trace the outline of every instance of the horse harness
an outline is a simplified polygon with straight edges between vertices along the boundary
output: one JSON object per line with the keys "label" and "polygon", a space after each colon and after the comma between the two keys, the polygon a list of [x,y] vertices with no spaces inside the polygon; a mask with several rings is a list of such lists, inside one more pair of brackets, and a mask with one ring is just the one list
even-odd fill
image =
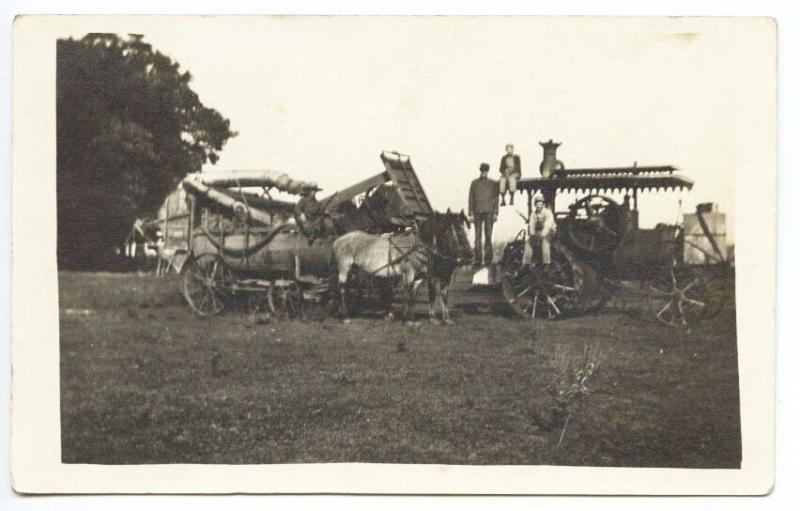
{"label": "horse harness", "polygon": [[[394,266],[407,260],[417,253],[422,252],[428,262],[436,258],[447,261],[448,260],[457,261],[455,257],[443,254],[436,249],[436,234],[433,235],[433,245],[430,245],[420,240],[418,229],[415,225],[414,230],[414,243],[410,249],[405,250],[394,242],[394,238],[404,233],[394,234],[388,237],[389,246],[388,248],[387,263],[368,273],[373,276],[384,269],[389,268],[391,277],[395,274]],[[393,259],[391,259],[392,249],[401,254]]]}

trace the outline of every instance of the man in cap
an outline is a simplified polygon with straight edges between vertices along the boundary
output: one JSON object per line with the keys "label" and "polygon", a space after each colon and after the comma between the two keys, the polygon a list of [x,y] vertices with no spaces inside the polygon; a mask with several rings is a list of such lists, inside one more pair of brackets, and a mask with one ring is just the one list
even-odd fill
{"label": "man in cap", "polygon": [[[474,262],[474,267],[479,268],[484,265],[489,265],[493,258],[492,236],[493,224],[497,220],[499,191],[497,182],[488,178],[489,163],[480,163],[480,177],[472,181],[469,192],[468,211],[470,221],[474,223],[475,229]],[[483,251],[481,246],[483,243]]]}
{"label": "man in cap", "polygon": [[316,193],[319,189],[316,185],[310,184],[303,187],[301,191],[301,199],[295,204],[294,211],[294,215],[300,228],[308,235],[315,236],[324,234],[325,230],[329,228],[329,222],[326,222],[324,207],[316,200]]}
{"label": "man in cap", "polygon": [[533,200],[534,204],[534,208],[529,219],[527,228],[528,234],[528,242],[524,248],[523,259],[523,264],[530,264],[534,251],[537,247],[541,249],[541,261],[545,268],[549,267],[551,261],[550,244],[556,230],[556,223],[552,212],[545,204],[544,198],[540,193],[536,193]]}
{"label": "man in cap", "polygon": [[514,154],[514,145],[509,143],[505,146],[506,152],[501,158],[499,168],[501,176],[499,182],[499,191],[502,201],[500,205],[506,205],[505,198],[506,191],[508,190],[510,197],[510,205],[514,205],[514,195],[517,189],[517,182],[521,176],[521,161],[519,155]]}

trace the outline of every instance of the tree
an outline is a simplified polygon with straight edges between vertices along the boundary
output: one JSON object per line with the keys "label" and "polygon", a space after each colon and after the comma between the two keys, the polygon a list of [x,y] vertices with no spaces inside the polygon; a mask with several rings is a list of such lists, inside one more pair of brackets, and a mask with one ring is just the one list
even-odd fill
{"label": "tree", "polygon": [[187,173],[197,171],[207,162],[215,163],[225,143],[237,133],[230,130],[230,122],[215,110],[204,106],[189,85],[192,78],[189,72],[180,70],[180,65],[144,42],[141,35],[90,34],[80,39],[62,39],[57,42],[57,157],[58,268],[95,269],[112,265],[136,218],[153,212]]}

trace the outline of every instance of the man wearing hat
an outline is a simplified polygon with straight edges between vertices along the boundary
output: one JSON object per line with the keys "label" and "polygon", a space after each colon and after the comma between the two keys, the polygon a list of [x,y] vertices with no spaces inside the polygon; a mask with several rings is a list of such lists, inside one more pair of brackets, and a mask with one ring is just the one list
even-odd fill
{"label": "man wearing hat", "polygon": [[552,212],[545,205],[544,197],[540,193],[536,193],[533,200],[534,204],[534,208],[529,219],[528,226],[528,243],[525,245],[523,255],[523,264],[530,264],[535,249],[540,247],[541,251],[541,261],[546,269],[551,263],[550,252],[550,243],[556,231],[556,223]]}
{"label": "man wearing hat", "polygon": [[310,235],[314,236],[323,234],[328,227],[327,223],[324,218],[324,207],[316,200],[316,193],[319,188],[313,184],[308,184],[301,189],[301,199],[295,204],[294,211],[294,215],[300,228]]}
{"label": "man wearing hat", "polygon": [[[497,220],[499,191],[497,182],[488,178],[489,163],[480,163],[480,177],[472,181],[469,192],[468,211],[470,221],[474,222],[475,230],[474,259],[474,267],[478,268],[491,263],[493,258],[492,236],[493,224]],[[480,248],[483,243],[483,252]]]}

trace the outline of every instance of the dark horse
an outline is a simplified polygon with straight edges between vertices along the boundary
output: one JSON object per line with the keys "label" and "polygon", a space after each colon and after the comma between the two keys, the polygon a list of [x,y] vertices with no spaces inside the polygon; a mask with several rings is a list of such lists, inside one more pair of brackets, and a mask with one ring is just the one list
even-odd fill
{"label": "dark horse", "polygon": [[384,235],[376,235],[358,231],[350,232],[338,238],[333,245],[333,251],[337,266],[342,315],[347,318],[347,309],[345,297],[345,287],[351,271],[354,267],[368,275],[386,278],[400,277],[405,296],[403,316],[406,320],[412,320],[417,289],[423,278],[427,280],[429,293],[429,315],[432,321],[436,318],[435,309],[437,298],[441,304],[443,322],[451,323],[447,302],[448,290],[453,273],[458,266],[470,260],[471,248],[466,233],[465,226],[469,229],[469,223],[464,213],[451,213],[448,209],[448,213],[433,213],[412,228],[399,233]]}

